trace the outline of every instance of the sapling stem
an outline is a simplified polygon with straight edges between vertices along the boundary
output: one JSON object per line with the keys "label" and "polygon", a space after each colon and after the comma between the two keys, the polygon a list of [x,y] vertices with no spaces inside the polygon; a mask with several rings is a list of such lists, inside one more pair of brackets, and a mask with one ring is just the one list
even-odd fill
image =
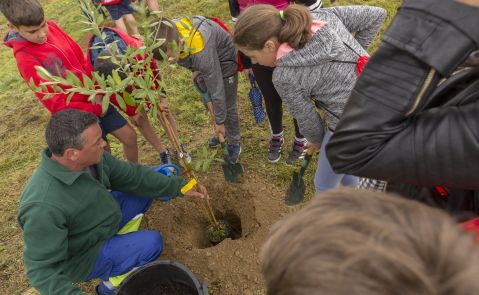
{"label": "sapling stem", "polygon": [[[168,119],[164,110],[157,104],[158,111],[162,122],[165,127],[167,135],[171,143],[174,147],[180,157],[180,160],[183,164],[184,169],[185,167],[184,173],[186,173],[190,179],[197,179],[197,185],[195,185],[195,189],[200,192],[199,181],[196,177],[193,170],[189,168],[190,165],[188,164],[181,148],[181,144],[179,140],[173,130]],[[203,205],[206,211],[209,218],[210,222],[214,227],[214,228],[219,230],[220,226],[214,214],[212,209],[207,194],[203,200]]]}

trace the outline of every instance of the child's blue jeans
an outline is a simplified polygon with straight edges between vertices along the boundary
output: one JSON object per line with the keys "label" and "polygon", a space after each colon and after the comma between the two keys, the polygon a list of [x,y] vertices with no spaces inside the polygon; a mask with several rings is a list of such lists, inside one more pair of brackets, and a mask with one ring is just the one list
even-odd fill
{"label": "child's blue jeans", "polygon": [[[141,266],[156,259],[161,254],[163,247],[162,237],[159,232],[155,231],[142,230],[114,236],[105,242],[100,251],[93,269],[91,273],[86,279],[86,281],[96,278],[100,278],[104,281],[108,281],[110,277],[118,276],[126,273],[137,267]],[[129,195],[125,193],[113,191],[111,194],[116,199],[120,206],[122,213],[122,217],[119,228],[120,229],[133,218],[141,213],[145,213],[151,205],[153,200],[149,198]]]}
{"label": "child's blue jeans", "polygon": [[333,133],[328,130],[325,134],[323,141],[321,145],[319,158],[314,181],[316,193],[321,193],[333,188],[335,188],[340,184],[346,186],[356,187],[358,183],[358,177],[342,174],[336,174],[332,169],[326,154],[325,149],[326,144],[328,143]]}

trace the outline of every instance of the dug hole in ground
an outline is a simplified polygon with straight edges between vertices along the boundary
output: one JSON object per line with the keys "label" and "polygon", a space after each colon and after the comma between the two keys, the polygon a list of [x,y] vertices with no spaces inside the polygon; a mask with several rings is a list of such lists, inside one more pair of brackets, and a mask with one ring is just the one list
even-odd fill
{"label": "dug hole in ground", "polygon": [[282,198],[284,193],[274,186],[261,178],[245,176],[240,184],[232,184],[226,183],[222,174],[218,169],[212,169],[208,175],[202,177],[201,181],[207,187],[213,209],[219,221],[223,219],[229,222],[233,230],[232,237],[224,240],[215,246],[207,239],[206,229],[209,224],[205,210],[200,201],[193,201],[183,198],[177,198],[168,202],[156,202],[148,212],[142,227],[160,231],[164,239],[164,251],[159,259],[175,260],[185,265],[195,273],[200,281],[207,281],[210,294],[265,294],[265,286],[260,270],[260,262],[258,253],[273,223],[295,208],[282,205]]}

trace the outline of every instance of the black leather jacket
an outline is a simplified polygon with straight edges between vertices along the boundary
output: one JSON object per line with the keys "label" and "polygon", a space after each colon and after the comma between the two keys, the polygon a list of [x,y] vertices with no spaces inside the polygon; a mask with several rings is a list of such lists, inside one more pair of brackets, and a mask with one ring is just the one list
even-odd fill
{"label": "black leather jacket", "polygon": [[470,54],[479,48],[479,9],[450,0],[405,0],[392,24],[385,34],[381,46],[371,58],[352,93],[333,136],[327,146],[327,154],[333,168],[337,172],[401,183],[425,186],[438,185],[454,188],[479,190],[479,71],[472,70],[455,75],[449,79],[463,79],[464,83],[457,89],[441,89],[438,83],[451,75]]}

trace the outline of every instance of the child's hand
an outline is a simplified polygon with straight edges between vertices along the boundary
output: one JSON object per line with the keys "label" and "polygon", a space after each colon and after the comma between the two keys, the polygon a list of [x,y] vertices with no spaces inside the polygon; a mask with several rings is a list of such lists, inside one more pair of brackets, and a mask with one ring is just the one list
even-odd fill
{"label": "child's hand", "polygon": [[196,78],[199,74],[201,72],[197,71],[193,71],[192,74],[191,79],[192,77],[192,79],[193,84]]}
{"label": "child's hand", "polygon": [[215,132],[219,137],[220,133],[225,139],[225,125],[223,124],[215,124]]}
{"label": "child's hand", "polygon": [[245,78],[249,83],[249,78],[250,76],[254,76],[252,69],[253,68],[249,68],[247,69],[243,69],[243,73],[245,77]]}
{"label": "child's hand", "polygon": [[169,109],[167,101],[165,98],[161,98],[160,101],[160,107],[163,112],[165,112],[166,115],[169,115]]}
{"label": "child's hand", "polygon": [[205,187],[199,184],[196,185],[199,187],[200,192],[199,192],[194,188],[191,189],[184,194],[184,196],[193,198],[206,199],[204,198],[209,199],[207,191]]}

